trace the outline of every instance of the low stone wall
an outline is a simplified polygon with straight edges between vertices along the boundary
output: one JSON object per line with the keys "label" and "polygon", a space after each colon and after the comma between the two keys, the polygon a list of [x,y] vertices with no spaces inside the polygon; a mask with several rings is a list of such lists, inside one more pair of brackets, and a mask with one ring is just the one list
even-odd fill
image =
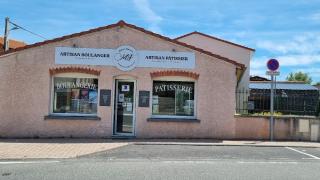
{"label": "low stone wall", "polygon": [[235,128],[236,133],[235,138],[238,139],[256,139],[263,140],[268,138],[269,136],[269,126],[267,118],[263,117],[255,117],[241,116],[237,116],[235,117],[236,121],[236,130]]}
{"label": "low stone wall", "polygon": [[[275,117],[274,124],[274,140],[293,140],[316,141],[320,141],[320,119],[315,117],[293,116],[279,116]],[[236,123],[236,127],[235,131],[236,131],[235,139],[261,140],[270,140],[269,130],[270,126],[269,124],[270,120],[270,116],[254,116],[236,115],[235,117]]]}

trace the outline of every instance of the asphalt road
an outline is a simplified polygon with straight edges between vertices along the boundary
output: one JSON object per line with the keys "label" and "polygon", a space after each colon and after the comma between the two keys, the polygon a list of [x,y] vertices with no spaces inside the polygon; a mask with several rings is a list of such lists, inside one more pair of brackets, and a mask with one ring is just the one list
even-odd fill
{"label": "asphalt road", "polygon": [[297,148],[275,147],[250,147],[228,146],[198,146],[176,145],[130,145],[125,147],[73,159],[64,159],[54,160],[50,159],[44,160],[12,161],[0,161],[0,179],[30,179],[34,180],[41,179],[110,179],[114,180],[121,179],[198,179],[269,179],[320,179],[320,148]]}

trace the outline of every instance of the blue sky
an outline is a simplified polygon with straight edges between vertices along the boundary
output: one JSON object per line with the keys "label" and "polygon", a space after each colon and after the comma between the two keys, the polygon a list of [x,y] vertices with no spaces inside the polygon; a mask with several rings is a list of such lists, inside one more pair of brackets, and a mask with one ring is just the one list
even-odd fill
{"label": "blue sky", "polygon": [[[265,64],[269,58],[276,58],[280,61],[281,71],[280,79],[284,80],[289,72],[303,71],[309,73],[314,82],[320,82],[320,0],[270,0],[266,1],[250,0],[202,0],[118,0],[98,0],[94,1],[76,0],[56,0],[52,1],[34,0],[27,1],[21,0],[0,0],[0,7],[0,29],[4,30],[4,19],[7,15],[14,22],[49,39],[90,29],[114,23],[121,19],[136,25],[172,38],[195,30],[231,41],[256,49],[256,52],[251,63],[251,74],[265,76],[266,69]],[[41,41],[43,40],[21,30],[11,31],[10,37],[30,43]]]}

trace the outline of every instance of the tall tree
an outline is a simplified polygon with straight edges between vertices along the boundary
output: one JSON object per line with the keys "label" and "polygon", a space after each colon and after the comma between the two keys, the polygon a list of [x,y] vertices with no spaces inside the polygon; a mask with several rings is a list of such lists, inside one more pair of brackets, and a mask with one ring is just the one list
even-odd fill
{"label": "tall tree", "polygon": [[312,82],[312,78],[306,73],[304,73],[300,71],[299,72],[291,73],[288,75],[286,79],[289,81],[302,81],[308,84],[311,84]]}

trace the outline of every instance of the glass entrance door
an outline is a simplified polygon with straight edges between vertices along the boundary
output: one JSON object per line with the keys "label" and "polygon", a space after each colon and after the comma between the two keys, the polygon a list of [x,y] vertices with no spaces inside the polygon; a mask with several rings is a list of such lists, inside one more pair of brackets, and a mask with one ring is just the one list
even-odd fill
{"label": "glass entrance door", "polygon": [[135,83],[134,81],[126,80],[116,80],[115,99],[115,106],[114,127],[114,131],[116,135],[133,135],[134,133],[135,108]]}

